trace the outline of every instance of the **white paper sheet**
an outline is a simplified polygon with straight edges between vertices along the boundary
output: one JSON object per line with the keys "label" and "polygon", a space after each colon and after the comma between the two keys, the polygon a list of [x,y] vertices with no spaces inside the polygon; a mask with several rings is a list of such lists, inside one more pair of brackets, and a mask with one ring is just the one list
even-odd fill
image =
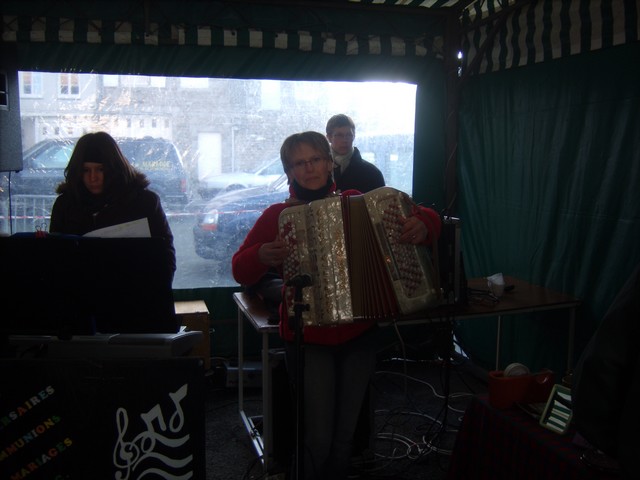
{"label": "white paper sheet", "polygon": [[145,217],[140,219],[115,225],[99,229],[89,232],[84,235],[86,237],[117,238],[142,238],[151,236],[148,219]]}

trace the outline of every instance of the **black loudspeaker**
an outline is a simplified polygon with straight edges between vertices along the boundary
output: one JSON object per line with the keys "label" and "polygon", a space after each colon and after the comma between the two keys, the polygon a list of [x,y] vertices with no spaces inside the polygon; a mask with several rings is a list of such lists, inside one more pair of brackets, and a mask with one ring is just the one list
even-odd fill
{"label": "black loudspeaker", "polygon": [[10,44],[0,44],[0,133],[0,171],[18,171],[23,170],[19,91],[16,45]]}

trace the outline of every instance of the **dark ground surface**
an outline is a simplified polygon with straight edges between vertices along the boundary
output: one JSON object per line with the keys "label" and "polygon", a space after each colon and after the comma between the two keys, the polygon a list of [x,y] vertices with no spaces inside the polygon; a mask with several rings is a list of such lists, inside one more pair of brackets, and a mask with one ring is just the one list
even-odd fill
{"label": "dark ground surface", "polygon": [[[373,424],[371,448],[354,460],[354,478],[407,480],[420,479],[440,480],[445,478],[458,427],[471,395],[487,392],[485,373],[463,357],[457,357],[450,365],[448,402],[445,401],[446,381],[446,364],[439,359],[416,361],[407,361],[391,358],[379,361],[372,387]],[[237,388],[226,388],[217,376],[209,377],[206,410],[206,444],[207,480],[276,479],[285,478],[283,474],[276,477],[276,472],[265,473],[239,415]],[[261,411],[261,390],[257,388],[245,389],[245,409],[249,415],[259,415]]]}

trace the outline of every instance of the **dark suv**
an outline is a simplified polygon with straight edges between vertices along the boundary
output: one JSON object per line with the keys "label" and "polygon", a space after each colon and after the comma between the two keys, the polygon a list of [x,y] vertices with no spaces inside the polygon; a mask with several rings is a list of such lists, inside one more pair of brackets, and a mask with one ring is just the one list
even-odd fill
{"label": "dark suv", "polygon": [[[55,191],[57,186],[64,178],[64,171],[78,139],[72,138],[45,140],[36,144],[23,153],[23,170],[11,174],[12,215],[18,219],[22,218],[28,220],[22,225],[15,225],[19,231],[23,229],[30,231],[45,223],[56,195]],[[145,137],[141,138],[115,138],[124,154],[136,168],[145,173],[150,181],[150,189],[156,192],[160,197],[164,208],[169,211],[184,208],[189,200],[188,176],[179,153],[174,144],[168,140],[160,138]]]}

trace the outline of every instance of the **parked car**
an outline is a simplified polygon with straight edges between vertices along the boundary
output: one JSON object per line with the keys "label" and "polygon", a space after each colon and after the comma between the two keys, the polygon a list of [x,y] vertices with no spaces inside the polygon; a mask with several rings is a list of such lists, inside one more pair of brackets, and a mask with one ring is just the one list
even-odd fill
{"label": "parked car", "polygon": [[283,201],[288,197],[288,184],[286,175],[281,172],[280,177],[270,184],[222,193],[207,202],[196,217],[196,223],[193,228],[195,251],[200,257],[218,261],[222,267],[219,273],[229,273],[231,266],[231,257],[236,251],[259,216],[269,205]]}
{"label": "parked car", "polygon": [[282,173],[282,164],[280,158],[276,157],[262,164],[252,172],[239,172],[225,173],[206,176],[198,182],[198,192],[203,200],[207,200],[212,198],[221,193],[235,190],[239,190],[257,186],[265,186],[278,179]]}
{"label": "parked car", "polygon": [[147,175],[151,183],[149,188],[157,193],[160,197],[164,206],[171,208],[184,207],[190,200],[189,176],[177,148],[171,141],[160,138],[144,137],[139,139],[129,138],[120,138],[116,139],[124,154],[132,164]]}
{"label": "parked car", "polygon": [[[151,183],[150,187],[161,197],[163,204],[173,206],[186,205],[189,200],[188,176],[179,153],[174,144],[168,140],[160,138],[144,137],[142,138],[116,138],[120,148],[133,165],[146,174]],[[11,190],[13,195],[55,195],[55,189],[64,177],[64,170],[77,142],[76,138],[47,139],[36,144],[23,153],[23,170],[12,175],[11,180]]]}

